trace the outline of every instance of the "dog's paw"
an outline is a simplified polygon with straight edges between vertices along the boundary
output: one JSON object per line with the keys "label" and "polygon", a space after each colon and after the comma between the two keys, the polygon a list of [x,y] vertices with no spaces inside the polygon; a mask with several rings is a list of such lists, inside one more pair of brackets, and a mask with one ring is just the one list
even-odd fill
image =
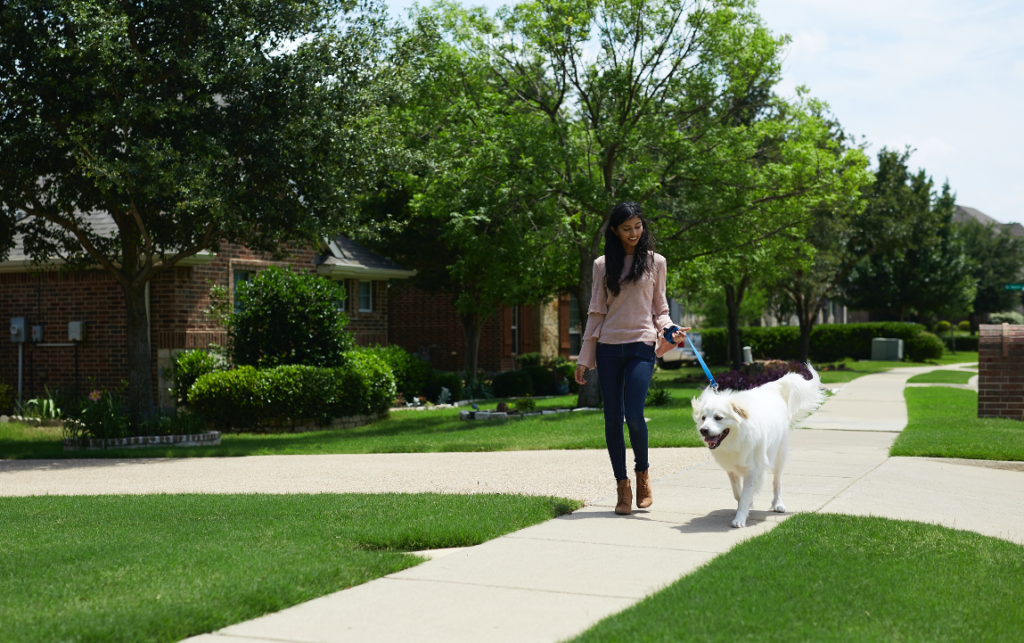
{"label": "dog's paw", "polygon": [[735,518],[730,525],[734,528],[742,528],[746,527],[746,523],[745,519]]}
{"label": "dog's paw", "polygon": [[772,506],[772,510],[778,513],[785,513],[786,509],[784,505],[780,502]]}

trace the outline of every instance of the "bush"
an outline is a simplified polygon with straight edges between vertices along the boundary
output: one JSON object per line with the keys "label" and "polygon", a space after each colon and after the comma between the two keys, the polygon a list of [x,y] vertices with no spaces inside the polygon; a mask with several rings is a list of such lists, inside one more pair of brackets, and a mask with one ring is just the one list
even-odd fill
{"label": "bush", "polygon": [[191,411],[206,419],[232,428],[254,428],[266,425],[274,421],[292,424],[309,419],[326,425],[331,419],[363,414],[381,413],[387,411],[396,396],[395,380],[387,364],[378,356],[368,352],[352,352],[343,356],[341,367],[329,368],[295,365],[264,369],[244,366],[234,370],[210,373],[199,378],[190,391],[189,399]]}
{"label": "bush", "polygon": [[223,370],[227,367],[214,355],[204,350],[190,350],[181,353],[177,356],[172,366],[173,395],[177,405],[186,405],[188,401],[188,393],[192,385],[202,376],[218,370]]}
{"label": "bush", "polygon": [[947,332],[950,330],[951,326],[950,322],[946,321],[938,321],[935,327],[935,333]]}
{"label": "bush", "polygon": [[813,379],[810,372],[803,363],[791,360],[788,364],[773,368],[767,369],[759,373],[750,374],[734,370],[717,374],[715,378],[719,385],[720,389],[743,390],[748,390],[779,379],[791,372],[798,372],[807,380]]}
{"label": "bush", "polygon": [[16,402],[14,390],[8,385],[0,382],[0,414],[9,414],[13,412]]}
{"label": "bush", "polygon": [[343,364],[343,354],[353,348],[352,334],[345,330],[348,320],[347,316],[338,310],[338,303],[346,298],[343,289],[335,282],[310,274],[299,274],[272,266],[261,272],[250,282],[240,282],[237,293],[237,311],[229,315],[228,326],[232,341],[231,351],[234,364],[266,368],[284,365],[304,365],[322,367],[334,367]]}
{"label": "bush", "polygon": [[[903,322],[872,322],[849,324],[817,324],[812,330],[810,341],[810,359],[815,362],[835,362],[845,358],[860,359],[870,359],[871,339],[875,337],[903,338],[905,344],[924,329],[923,325]],[[796,359],[799,352],[799,328],[794,326],[746,327],[740,329],[741,344],[752,348],[755,359]],[[701,329],[706,362],[717,364],[726,363],[726,329],[722,328]]]}
{"label": "bush", "polygon": [[1006,311],[1004,312],[994,313],[989,316],[989,324],[998,324],[1007,323],[1015,325],[1024,325],[1024,315],[1015,311]]}
{"label": "bush", "polygon": [[532,382],[533,394],[546,396],[554,394],[555,390],[555,377],[551,369],[546,366],[535,365],[526,367],[520,370],[526,374]]}
{"label": "bush", "polygon": [[535,411],[536,407],[536,401],[532,398],[525,398],[518,400],[515,404],[515,409],[521,413],[527,413]]}
{"label": "bush", "polygon": [[[354,351],[375,355],[385,362],[390,368],[395,378],[397,390],[407,401],[425,394],[425,390],[433,375],[433,370],[429,364],[399,346],[392,345],[386,347],[358,348]],[[453,392],[458,389],[448,389]]]}
{"label": "bush", "polygon": [[498,374],[493,378],[492,386],[495,397],[501,398],[508,397],[518,397],[534,394],[533,382],[528,373],[524,371],[507,371]]}
{"label": "bush", "polygon": [[931,359],[939,359],[943,356],[944,350],[943,342],[934,334],[927,332],[922,332],[917,335],[905,341],[905,354],[911,361],[922,362]]}
{"label": "bush", "polygon": [[960,331],[966,332],[970,332],[970,322],[966,320],[959,322],[957,326]]}
{"label": "bush", "polygon": [[432,402],[438,402],[440,397],[442,388],[447,388],[453,398],[459,396],[463,390],[463,381],[460,375],[453,372],[437,371],[433,371],[429,380],[424,389],[423,396]]}
{"label": "bush", "polygon": [[537,352],[530,353],[525,353],[517,356],[515,359],[516,366],[520,369],[529,366],[536,366],[541,365],[542,361],[541,353]]}
{"label": "bush", "polygon": [[[979,337],[975,336],[959,336],[955,338],[955,347],[957,351],[964,351],[973,352],[978,351]],[[952,349],[953,347],[951,340],[948,336],[942,336],[942,340],[947,349]]]}

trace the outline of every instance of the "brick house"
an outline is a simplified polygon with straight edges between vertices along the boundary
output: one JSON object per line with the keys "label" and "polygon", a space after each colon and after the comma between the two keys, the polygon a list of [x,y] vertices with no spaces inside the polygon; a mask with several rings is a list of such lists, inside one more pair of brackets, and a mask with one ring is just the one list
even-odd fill
{"label": "brick house", "polygon": [[[358,345],[388,344],[388,280],[408,278],[416,274],[383,258],[342,236],[313,248],[293,248],[286,259],[279,262],[235,244],[222,244],[219,253],[203,252],[156,276],[147,287],[153,375],[157,404],[170,405],[166,370],[175,354],[183,350],[225,343],[225,332],[205,317],[211,285],[225,286],[233,296],[237,283],[272,265],[313,273],[341,282],[349,295],[344,308]],[[33,265],[18,243],[6,262],[0,262],[0,319],[28,318],[28,327],[40,327],[41,336],[22,343],[21,369],[23,400],[44,394],[44,386],[85,395],[91,382],[111,388],[127,378],[127,345],[125,301],[117,283],[101,269],[65,271],[58,260]],[[0,343],[0,381],[17,390],[20,346],[8,338]],[[112,220],[104,215],[91,221],[96,232],[114,234]],[[85,322],[83,341],[69,340],[69,322]]]}

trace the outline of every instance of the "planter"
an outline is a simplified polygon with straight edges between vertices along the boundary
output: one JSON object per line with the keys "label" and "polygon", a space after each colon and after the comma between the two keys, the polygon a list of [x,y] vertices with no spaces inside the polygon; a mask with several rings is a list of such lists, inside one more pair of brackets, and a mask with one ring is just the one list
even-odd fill
{"label": "planter", "polygon": [[89,450],[119,448],[140,448],[156,446],[208,446],[219,445],[221,441],[221,433],[217,431],[209,431],[205,433],[189,435],[151,436],[136,436],[125,438],[104,440],[89,438],[64,440],[64,451]]}

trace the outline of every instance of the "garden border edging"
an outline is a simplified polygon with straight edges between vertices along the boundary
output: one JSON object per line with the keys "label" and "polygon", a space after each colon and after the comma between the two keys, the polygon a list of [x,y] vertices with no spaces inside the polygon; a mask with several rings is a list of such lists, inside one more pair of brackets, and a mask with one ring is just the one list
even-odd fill
{"label": "garden border edging", "polygon": [[141,448],[155,446],[213,446],[221,444],[221,433],[217,431],[208,431],[204,433],[188,435],[152,436],[134,436],[125,438],[111,439],[81,438],[83,439],[65,438],[63,442],[65,451],[92,450],[115,448]]}

